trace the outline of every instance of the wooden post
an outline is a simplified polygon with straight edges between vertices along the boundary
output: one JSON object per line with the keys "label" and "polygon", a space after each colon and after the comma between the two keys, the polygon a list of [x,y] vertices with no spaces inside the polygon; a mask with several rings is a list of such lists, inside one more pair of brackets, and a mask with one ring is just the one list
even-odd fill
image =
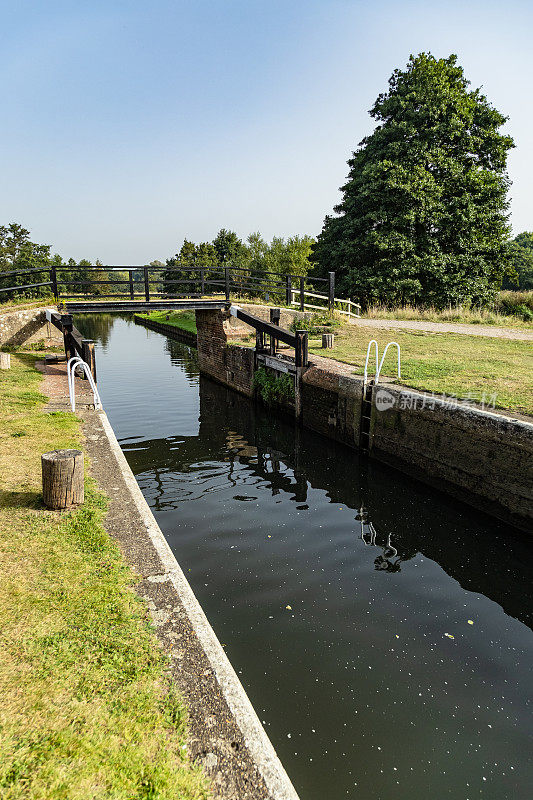
{"label": "wooden post", "polygon": [[53,510],[64,510],[84,503],[84,461],[83,452],[78,450],[56,450],[42,455],[41,459],[42,467],[42,478],[43,500],[46,507]]}
{"label": "wooden post", "polygon": [[146,302],[150,302],[149,278],[148,271],[148,267],[144,267],[144,276],[145,292],[145,296]]}
{"label": "wooden post", "polygon": [[[281,310],[280,308],[270,308],[270,322],[275,325],[279,326],[280,322]],[[275,337],[271,335],[270,340],[270,354],[275,355],[279,342]]]}
{"label": "wooden post", "polygon": [[307,367],[308,357],[308,335],[307,331],[301,330],[297,330],[295,333],[296,337],[295,358],[295,365],[297,368],[302,367]]}
{"label": "wooden post", "polygon": [[322,348],[327,349],[332,349],[334,345],[334,334],[330,333],[323,333],[322,336]]}
{"label": "wooden post", "polygon": [[55,299],[57,301],[59,297],[58,289],[57,276],[57,271],[55,266],[50,267],[50,275],[52,286],[52,292]]}
{"label": "wooden post", "polygon": [[229,268],[225,266],[224,270],[225,282],[225,297],[226,301],[230,301],[230,279]]}
{"label": "wooden post", "polygon": [[[93,340],[83,339],[82,342],[82,359],[86,362],[89,367],[95,382],[95,384],[97,380],[96,371],[95,348]],[[84,372],[84,378],[86,377]]]}
{"label": "wooden post", "polygon": [[8,353],[0,352],[0,369],[10,369],[11,366],[10,361],[10,354]]}
{"label": "wooden post", "polygon": [[134,291],[133,274],[133,270],[130,269],[128,272],[129,278],[129,284],[130,300],[134,301]]}
{"label": "wooden post", "polygon": [[286,279],[286,304],[289,308],[290,307],[292,303],[292,276],[287,274]]}
{"label": "wooden post", "polygon": [[76,355],[76,351],[73,343],[72,336],[73,322],[71,314],[61,314],[61,322],[64,341],[65,356],[67,361]]}
{"label": "wooden post", "polygon": [[205,269],[201,267],[200,274],[200,292],[202,298],[205,294]]}
{"label": "wooden post", "polygon": [[328,309],[331,314],[334,309],[334,304],[335,282],[335,272],[328,272]]}
{"label": "wooden post", "polygon": [[295,365],[296,369],[295,380],[295,415],[297,420],[301,423],[303,410],[302,399],[302,374],[308,363],[308,335],[306,331],[298,330],[295,333],[296,337],[295,350]]}
{"label": "wooden post", "polygon": [[305,279],[302,275],[302,277],[300,277],[300,311],[304,313],[305,307],[304,309],[305,295]]}

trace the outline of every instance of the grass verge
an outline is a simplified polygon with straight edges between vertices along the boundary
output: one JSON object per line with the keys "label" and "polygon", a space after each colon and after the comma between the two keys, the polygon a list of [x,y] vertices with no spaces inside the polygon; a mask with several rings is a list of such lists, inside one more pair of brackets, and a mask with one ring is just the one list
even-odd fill
{"label": "grass verge", "polygon": [[181,312],[164,311],[156,311],[146,314],[137,314],[138,317],[147,319],[181,329],[193,334],[197,334],[196,321],[194,311],[190,312],[185,311]]}
{"label": "grass verge", "polygon": [[[437,334],[394,331],[375,328],[344,325],[335,336],[334,350],[322,350],[318,338],[310,338],[310,352],[354,365],[356,374],[363,374],[368,342],[374,338],[379,344],[380,358],[386,344],[393,339],[401,346],[401,384],[421,390],[477,401],[494,397],[494,406],[520,413],[533,414],[533,387],[530,380],[533,369],[533,350],[531,342],[493,338],[471,337],[460,334]],[[389,348],[382,375],[396,375],[396,348]],[[374,368],[371,358],[370,371],[373,376]]]}
{"label": "grass verge", "polygon": [[46,413],[40,387],[41,375],[34,369],[35,355],[27,352],[12,356],[12,369],[0,373],[0,612],[2,620],[0,663],[0,796],[5,800],[28,798],[35,800],[84,800],[144,798],[198,800],[209,796],[202,773],[186,759],[186,713],[168,679],[166,664],[147,618],[145,607],[132,590],[134,577],[102,525],[107,501],[91,479],[86,477],[86,502],[80,509],[60,514],[43,509],[40,490],[40,454],[51,449],[80,446],[79,422],[71,413]]}
{"label": "grass verge", "polygon": [[410,320],[420,320],[469,324],[492,325],[503,327],[514,327],[526,329],[533,329],[533,291],[514,292],[510,291],[502,291],[498,295],[492,307],[480,308],[459,305],[441,309],[430,307],[417,307],[408,305],[392,308],[381,306],[371,306],[364,313],[364,318],[379,319]]}

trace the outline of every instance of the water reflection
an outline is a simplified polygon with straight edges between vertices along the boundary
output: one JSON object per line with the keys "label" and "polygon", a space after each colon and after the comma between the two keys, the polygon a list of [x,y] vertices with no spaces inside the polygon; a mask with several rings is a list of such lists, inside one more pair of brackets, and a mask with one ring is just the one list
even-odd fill
{"label": "water reflection", "polygon": [[361,539],[365,544],[374,547],[381,547],[383,553],[375,558],[374,562],[376,570],[385,570],[391,572],[399,572],[401,569],[401,561],[404,560],[398,554],[397,549],[392,546],[390,532],[386,537],[386,543],[380,542],[380,538],[372,522],[369,518],[368,510],[363,505],[359,510],[358,518],[361,524]]}
{"label": "water reflection", "polygon": [[[108,345],[112,329],[115,322],[120,316],[116,315],[101,313],[96,314],[91,314],[77,315],[78,326],[80,322],[83,329],[83,333],[86,338],[96,341],[105,349]],[[122,317],[126,322],[131,321],[131,317]]]}

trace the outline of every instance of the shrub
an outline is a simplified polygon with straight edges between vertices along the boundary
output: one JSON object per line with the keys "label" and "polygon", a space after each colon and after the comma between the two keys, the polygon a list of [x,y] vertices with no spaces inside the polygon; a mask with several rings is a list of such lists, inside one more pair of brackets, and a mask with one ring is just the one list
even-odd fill
{"label": "shrub", "polygon": [[503,291],[497,297],[495,303],[495,308],[503,314],[510,315],[514,315],[519,317],[525,321],[533,321],[533,291]]}
{"label": "shrub", "polygon": [[276,375],[272,372],[262,367],[255,372],[253,379],[253,388],[267,406],[282,405],[293,403],[295,398],[294,383],[292,378],[289,374]]}
{"label": "shrub", "polygon": [[290,328],[292,331],[301,330],[306,331],[311,335],[323,332],[332,332],[340,328],[341,322],[337,316],[328,312],[317,312],[303,315],[299,317],[295,317],[291,323]]}

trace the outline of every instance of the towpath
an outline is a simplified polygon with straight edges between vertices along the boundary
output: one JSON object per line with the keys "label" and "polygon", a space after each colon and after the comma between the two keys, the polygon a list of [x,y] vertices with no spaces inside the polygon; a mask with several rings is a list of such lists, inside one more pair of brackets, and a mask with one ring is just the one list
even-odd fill
{"label": "towpath", "polygon": [[351,323],[357,326],[398,330],[421,331],[444,334],[449,333],[495,338],[512,339],[526,341],[533,341],[533,330],[518,328],[506,328],[494,326],[473,324],[433,322],[424,320],[401,320],[360,318]]}

